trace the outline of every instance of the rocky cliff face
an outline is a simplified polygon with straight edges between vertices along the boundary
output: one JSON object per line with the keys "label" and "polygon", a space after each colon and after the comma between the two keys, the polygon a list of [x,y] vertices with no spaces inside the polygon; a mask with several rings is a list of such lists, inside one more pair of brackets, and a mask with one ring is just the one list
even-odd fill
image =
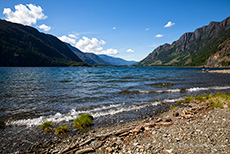
{"label": "rocky cliff face", "polygon": [[210,22],[209,26],[204,26],[195,30],[196,31],[183,34],[179,39],[171,44],[165,44],[160,46],[151,53],[144,59],[140,61],[139,65],[144,66],[154,66],[158,65],[169,66],[199,66],[204,65],[209,56],[217,52],[217,47],[227,39],[230,38],[230,17],[229,17],[221,22]]}
{"label": "rocky cliff face", "polygon": [[214,54],[209,57],[205,64],[206,67],[229,67],[230,65],[230,40],[226,40],[226,41],[219,45],[218,47],[218,51]]}

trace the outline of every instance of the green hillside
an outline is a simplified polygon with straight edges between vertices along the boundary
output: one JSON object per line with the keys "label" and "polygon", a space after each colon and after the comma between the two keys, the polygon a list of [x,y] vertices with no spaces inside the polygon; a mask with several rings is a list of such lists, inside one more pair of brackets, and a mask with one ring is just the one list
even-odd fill
{"label": "green hillside", "polygon": [[81,65],[85,65],[81,59],[76,55],[62,42],[57,38],[51,35],[45,34],[40,32],[34,28],[28,26],[24,26],[20,24],[13,23],[2,20],[0,20],[0,66],[58,66]]}

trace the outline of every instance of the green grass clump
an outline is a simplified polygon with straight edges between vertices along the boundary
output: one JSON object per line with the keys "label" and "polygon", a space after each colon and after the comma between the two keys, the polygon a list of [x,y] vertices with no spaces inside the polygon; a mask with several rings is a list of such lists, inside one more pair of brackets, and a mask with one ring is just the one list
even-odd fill
{"label": "green grass clump", "polygon": [[160,100],[158,99],[154,99],[153,102],[158,102]]}
{"label": "green grass clump", "polygon": [[171,106],[170,108],[171,110],[175,110],[177,108],[175,106]]}
{"label": "green grass clump", "polygon": [[176,104],[181,104],[186,102],[184,100],[180,100],[176,102],[178,103]]}
{"label": "green grass clump", "polygon": [[208,99],[210,99],[214,97],[213,94],[209,94],[208,97]]}
{"label": "green grass clump", "polygon": [[42,125],[38,126],[42,129],[46,129],[44,128],[51,127],[52,126],[52,122],[49,122],[48,121],[44,122]]}
{"label": "green grass clump", "polygon": [[191,102],[192,101],[196,99],[193,97],[187,96],[189,97],[187,97],[183,100],[187,103]]}
{"label": "green grass clump", "polygon": [[205,95],[201,95],[203,96],[198,95],[195,99],[201,101],[199,102],[203,102],[207,100],[207,96]]}
{"label": "green grass clump", "polygon": [[212,105],[211,107],[214,108],[223,108],[223,103],[219,102],[217,102],[217,103]]}
{"label": "green grass clump", "polygon": [[88,127],[92,124],[93,116],[92,118],[91,114],[83,113],[85,114],[82,114],[77,118],[74,120],[74,127],[79,129],[82,130]]}
{"label": "green grass clump", "polygon": [[55,131],[57,135],[63,135],[67,133],[68,131],[69,133],[69,127],[64,125],[62,126],[61,126],[57,128],[56,129]]}
{"label": "green grass clump", "polygon": [[48,121],[44,122],[41,126],[40,124],[39,128],[43,129],[46,133],[51,132],[52,132],[53,128],[52,130],[52,122],[49,122]]}

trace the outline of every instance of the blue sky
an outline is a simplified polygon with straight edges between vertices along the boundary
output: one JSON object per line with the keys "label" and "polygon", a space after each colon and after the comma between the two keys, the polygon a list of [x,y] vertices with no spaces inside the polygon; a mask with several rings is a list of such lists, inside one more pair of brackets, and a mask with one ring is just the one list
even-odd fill
{"label": "blue sky", "polygon": [[186,32],[192,32],[198,28],[208,24],[212,21],[221,21],[230,16],[230,0],[180,0],[175,1],[171,0],[64,0],[41,0],[37,1],[31,0],[0,0],[0,18],[15,22],[17,22],[37,28],[39,31],[57,36],[60,39],[69,43],[85,52],[91,52],[99,54],[108,54],[112,56],[119,57],[129,60],[142,60],[157,47],[165,43],[171,43],[177,39]]}

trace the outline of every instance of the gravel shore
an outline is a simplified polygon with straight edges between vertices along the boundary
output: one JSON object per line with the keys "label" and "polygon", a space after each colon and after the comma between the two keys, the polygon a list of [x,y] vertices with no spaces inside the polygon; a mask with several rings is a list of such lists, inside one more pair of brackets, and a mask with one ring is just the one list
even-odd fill
{"label": "gravel shore", "polygon": [[229,153],[230,149],[230,110],[226,104],[223,108],[212,108],[207,106],[207,103],[193,101],[193,102],[181,104],[165,112],[152,117],[111,127],[101,127],[96,129],[92,129],[87,132],[70,137],[57,144],[40,148],[32,148],[30,152],[34,152],[40,150],[39,152],[44,153],[92,153],[96,154],[101,153],[130,153],[134,154],[143,153],[194,153]]}
{"label": "gravel shore", "polygon": [[222,73],[227,74],[225,73],[229,74],[230,73],[230,69],[226,70],[211,70],[207,72],[212,73]]}
{"label": "gravel shore", "polygon": [[[78,131],[74,128],[70,128],[71,132],[63,136],[57,136],[52,133],[45,133],[38,129],[33,129],[35,136],[31,135],[25,136],[23,141],[18,140],[13,146],[21,150],[12,153],[77,153],[75,154],[84,153],[91,153],[95,154],[102,153],[133,153],[131,154],[150,153],[197,153],[229,153],[230,149],[230,109],[228,105],[230,100],[223,102],[223,106],[220,108],[212,108],[209,104],[211,99],[206,101],[201,101],[193,100],[185,103],[174,103],[174,106],[162,113],[151,114],[155,116],[149,116],[140,120],[126,122],[122,120],[115,125],[111,126],[95,127],[90,128],[84,132]],[[28,142],[33,140],[27,137],[29,136],[39,138],[39,133],[42,141],[44,142],[30,143]],[[1,147],[7,148],[8,141],[7,140],[2,140]],[[2,152],[11,153],[9,149],[3,149]]]}

